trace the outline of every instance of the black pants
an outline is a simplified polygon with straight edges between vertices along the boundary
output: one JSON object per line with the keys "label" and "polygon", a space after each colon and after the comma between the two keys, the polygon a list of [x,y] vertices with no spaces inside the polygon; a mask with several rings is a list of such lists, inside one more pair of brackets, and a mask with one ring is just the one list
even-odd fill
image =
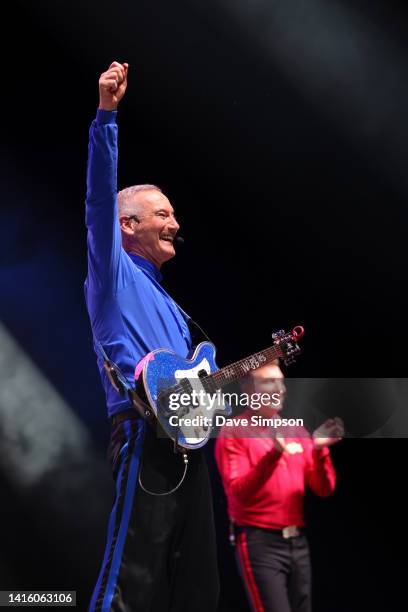
{"label": "black pants", "polygon": [[236,541],[236,555],[239,571],[244,582],[251,608],[254,612],[311,612],[311,567],[308,543],[304,533],[297,537],[285,539],[281,534],[271,530],[252,527],[246,527],[238,530]]}
{"label": "black pants", "polygon": [[139,612],[187,612],[194,611],[211,612],[216,610],[219,587],[211,490],[204,456],[201,450],[189,451],[189,462],[184,482],[175,492],[167,496],[154,496],[143,491],[138,482],[140,472],[142,486],[153,492],[169,491],[179,483],[185,466],[181,454],[175,454],[171,440],[157,438],[153,430],[140,419],[121,422],[112,432],[110,452],[116,486],[115,498],[109,523],[107,544],[102,567],[90,606],[90,611]]}

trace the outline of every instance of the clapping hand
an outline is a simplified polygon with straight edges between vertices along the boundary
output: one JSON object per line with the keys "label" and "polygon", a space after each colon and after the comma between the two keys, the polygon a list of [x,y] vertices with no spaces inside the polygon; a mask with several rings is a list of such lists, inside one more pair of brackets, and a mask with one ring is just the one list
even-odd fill
{"label": "clapping hand", "polygon": [[342,439],[345,435],[344,424],[340,417],[335,417],[327,420],[316,429],[313,433],[314,448],[319,449],[333,445]]}

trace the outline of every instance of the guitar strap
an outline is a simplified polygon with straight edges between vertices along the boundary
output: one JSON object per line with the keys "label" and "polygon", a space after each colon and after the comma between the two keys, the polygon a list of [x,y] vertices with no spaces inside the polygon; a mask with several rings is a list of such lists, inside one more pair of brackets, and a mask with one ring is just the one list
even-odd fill
{"label": "guitar strap", "polygon": [[140,415],[144,418],[149,417],[150,413],[149,407],[140,397],[136,392],[135,388],[131,386],[117,365],[109,359],[102,345],[99,341],[95,341],[95,346],[98,354],[103,360],[106,373],[112,385],[121,396],[127,396]]}
{"label": "guitar strap", "polygon": [[192,319],[178,304],[177,306],[187,323],[191,337],[192,343],[193,348],[199,344],[204,341],[212,342],[210,338],[197,322]]}
{"label": "guitar strap", "polygon": [[192,318],[188,318],[187,322],[192,340],[193,348],[199,344],[204,341],[212,342],[211,340],[204,330]]}

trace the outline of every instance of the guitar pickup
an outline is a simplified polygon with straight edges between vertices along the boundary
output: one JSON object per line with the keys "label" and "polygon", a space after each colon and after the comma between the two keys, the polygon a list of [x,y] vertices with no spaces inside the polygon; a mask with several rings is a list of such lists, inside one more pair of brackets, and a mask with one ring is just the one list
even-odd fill
{"label": "guitar pickup", "polygon": [[188,379],[180,379],[176,385],[163,389],[158,393],[157,402],[163,414],[167,417],[173,415],[177,415],[179,418],[190,411],[188,406],[184,406],[178,401],[179,405],[177,409],[170,407],[170,400],[172,395],[178,399],[180,395],[184,394],[191,395],[193,390],[191,384]]}

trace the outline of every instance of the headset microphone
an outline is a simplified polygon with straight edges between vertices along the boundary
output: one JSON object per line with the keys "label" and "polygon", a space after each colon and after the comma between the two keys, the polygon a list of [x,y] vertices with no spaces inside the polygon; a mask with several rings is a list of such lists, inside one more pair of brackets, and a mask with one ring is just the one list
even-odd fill
{"label": "headset microphone", "polygon": [[176,236],[174,240],[174,241],[178,247],[184,245],[184,238],[183,238],[180,236]]}

